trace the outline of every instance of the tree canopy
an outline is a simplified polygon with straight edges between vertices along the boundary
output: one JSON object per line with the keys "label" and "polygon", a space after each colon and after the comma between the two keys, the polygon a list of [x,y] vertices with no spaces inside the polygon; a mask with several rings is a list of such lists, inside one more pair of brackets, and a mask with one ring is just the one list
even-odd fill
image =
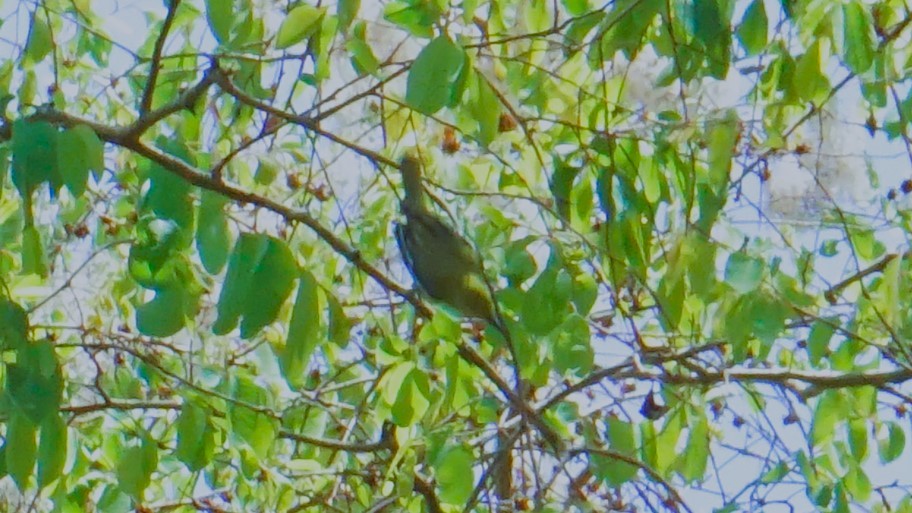
{"label": "tree canopy", "polygon": [[[909,214],[912,7],[906,1],[728,0],[422,0],[269,2],[262,0],[33,0],[0,6],[0,388],[0,504],[19,511],[655,511],[912,511],[907,443],[912,363],[912,224]],[[429,210],[467,239],[482,261],[508,335],[416,293],[392,234],[403,192],[397,163],[407,153],[421,160]]]}

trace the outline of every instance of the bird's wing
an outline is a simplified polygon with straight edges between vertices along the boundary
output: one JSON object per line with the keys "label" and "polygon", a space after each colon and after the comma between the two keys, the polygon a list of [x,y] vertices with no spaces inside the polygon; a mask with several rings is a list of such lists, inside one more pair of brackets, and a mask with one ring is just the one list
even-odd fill
{"label": "bird's wing", "polygon": [[394,226],[394,234],[400,253],[407,268],[411,274],[415,277],[414,262],[412,256],[412,251],[407,233],[407,227],[401,223],[396,223]]}
{"label": "bird's wing", "polygon": [[414,211],[410,209],[405,209],[406,218],[413,232],[419,233],[421,237],[428,239],[421,244],[430,244],[436,251],[462,263],[461,268],[482,271],[482,262],[480,256],[473,246],[454,229],[436,216],[425,211]]}

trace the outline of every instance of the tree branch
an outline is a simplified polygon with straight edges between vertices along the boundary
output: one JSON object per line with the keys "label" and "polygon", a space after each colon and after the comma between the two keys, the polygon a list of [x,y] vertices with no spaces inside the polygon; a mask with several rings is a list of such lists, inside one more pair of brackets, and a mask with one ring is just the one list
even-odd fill
{"label": "tree branch", "polygon": [[365,260],[359,251],[342,240],[308,213],[290,208],[272,199],[249,192],[227,184],[202,172],[181,160],[145,144],[134,137],[130,129],[116,128],[58,111],[47,111],[36,114],[36,118],[67,126],[86,125],[93,129],[102,140],[123,147],[152,161],[182,178],[191,184],[220,194],[232,200],[257,206],[273,212],[291,222],[300,222],[312,230],[335,251],[372,278],[383,287],[405,298],[425,315],[430,315],[430,310],[414,294],[390,279],[379,269]]}
{"label": "tree branch", "polygon": [[144,111],[141,115],[133,124],[128,127],[126,136],[130,137],[137,138],[155,124],[170,115],[183,109],[192,109],[194,105],[205,93],[208,89],[215,81],[216,69],[211,67],[204,75],[201,81],[192,87],[183,92],[175,101],[153,111]]}
{"label": "tree branch", "polygon": [[170,0],[170,4],[160,33],[156,40],[151,61],[149,76],[144,89],[140,107],[140,115],[144,116],[151,108],[155,87],[160,70],[162,53],[164,45],[173,23],[181,0]]}
{"label": "tree branch", "polygon": [[215,74],[216,82],[225,92],[244,104],[288,122],[308,129],[333,142],[351,150],[373,162],[380,163],[394,168],[398,167],[398,163],[393,160],[371,150],[344,139],[319,127],[319,123],[313,118],[290,113],[261,101],[249,95],[237,87],[223,71],[217,70]]}
{"label": "tree branch", "polygon": [[904,259],[912,256],[912,251],[907,251],[901,255],[893,253],[886,255],[879,261],[832,286],[824,292],[824,297],[831,305],[836,303],[836,298],[839,293],[853,283],[860,280],[869,275],[877,272],[881,272],[886,268],[888,264],[896,258],[900,257]]}
{"label": "tree branch", "polygon": [[303,443],[323,448],[356,453],[368,453],[377,452],[391,448],[392,446],[388,438],[382,436],[377,442],[367,443],[350,443],[322,438],[311,437],[294,433],[283,428],[280,432],[281,437]]}
{"label": "tree branch", "polygon": [[429,513],[443,513],[443,510],[437,497],[432,484],[425,478],[416,472],[415,471],[413,489],[425,498],[426,507]]}

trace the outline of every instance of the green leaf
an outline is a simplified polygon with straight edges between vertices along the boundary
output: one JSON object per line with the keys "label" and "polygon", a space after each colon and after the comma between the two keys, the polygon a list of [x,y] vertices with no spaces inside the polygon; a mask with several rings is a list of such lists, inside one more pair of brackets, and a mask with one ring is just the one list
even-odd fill
{"label": "green leaf", "polygon": [[189,308],[194,311],[193,304],[187,304],[188,302],[195,303],[192,298],[178,285],[157,290],[153,299],[136,307],[136,319],[137,329],[144,335],[156,337],[166,337],[175,334],[185,326],[185,313]]}
{"label": "green leaf", "polygon": [[747,9],[736,32],[738,39],[748,55],[757,55],[764,49],[767,43],[768,31],[768,20],[763,0],[754,0]]}
{"label": "green leaf", "polygon": [[807,343],[807,349],[811,365],[819,365],[822,359],[829,354],[829,344],[835,332],[835,326],[840,320],[834,317],[828,317],[815,321],[811,328]]}
{"label": "green leaf", "polygon": [[555,370],[564,375],[571,372],[579,376],[585,376],[591,371],[594,364],[594,352],[591,346],[589,326],[583,317],[574,313],[569,316],[554,336],[554,341],[552,351]]}
{"label": "green leaf", "polygon": [[588,315],[598,298],[598,284],[593,276],[588,273],[581,273],[573,277],[573,295],[571,299],[575,307],[577,313],[584,316]]}
{"label": "green leaf", "polygon": [[873,260],[878,258],[884,253],[885,249],[884,245],[876,239],[874,231],[870,229],[862,230],[849,230],[850,239],[857,254],[864,260]]}
{"label": "green leaf", "polygon": [[466,63],[466,56],[464,50],[445,36],[440,36],[429,43],[418,55],[412,65],[407,80],[406,101],[415,109],[422,113],[432,115],[444,107],[454,105],[462,95],[462,77]]}
{"label": "green leaf", "polygon": [[587,14],[589,9],[591,8],[589,0],[561,0],[561,2],[567,10],[568,14],[575,17]]}
{"label": "green leaf", "polygon": [[818,446],[822,443],[832,439],[837,424],[846,418],[847,412],[845,401],[839,390],[831,390],[823,393],[814,412],[811,436],[811,440],[814,446]]}
{"label": "green leaf", "polygon": [[29,478],[32,474],[35,465],[37,453],[36,436],[36,426],[27,416],[14,412],[7,420],[6,439],[4,444],[6,468],[20,490],[25,490],[28,486]]}
{"label": "green leaf", "polygon": [[570,47],[582,44],[591,31],[603,20],[606,15],[601,11],[590,12],[586,15],[573,20],[563,34],[565,44]]}
{"label": "green leaf", "polygon": [[396,425],[404,427],[412,426],[422,418],[430,407],[427,375],[415,369],[413,364],[412,366],[399,366],[408,368],[408,372],[404,375],[400,374],[399,388],[395,391],[395,397],[390,406],[393,421]]}
{"label": "green leaf", "polygon": [[414,368],[414,363],[410,362],[399,362],[385,373],[381,382],[380,390],[383,398],[387,404],[392,405],[396,400],[406,378],[410,374]]}
{"label": "green leaf", "polygon": [[227,334],[236,327],[241,315],[245,313],[249,301],[248,294],[254,285],[253,276],[256,269],[263,257],[269,242],[267,237],[258,234],[242,233],[238,239],[230,257],[226,274],[218,302],[218,317],[213,326],[214,333],[221,335]]}
{"label": "green leaf", "polygon": [[17,352],[16,362],[7,366],[6,390],[17,409],[29,418],[32,424],[39,425],[47,418],[56,415],[59,411],[63,389],[63,378],[53,344],[46,339],[26,345]]}
{"label": "green leaf", "polygon": [[311,356],[318,343],[322,340],[320,328],[320,309],[318,290],[318,286],[311,272],[303,271],[300,275],[297,296],[288,329],[288,335],[285,346],[279,358],[284,378],[293,389],[302,386],[306,380],[305,372]]}
{"label": "green leaf", "polygon": [[487,146],[492,143],[498,134],[501,109],[501,104],[493,89],[482,73],[474,72],[474,83],[470,89],[468,109],[477,124],[478,129],[475,135],[479,143],[483,146]]}
{"label": "green leaf", "polygon": [[14,121],[12,128],[12,180],[23,199],[30,205],[31,194],[41,183],[49,182],[54,189],[61,184],[57,152],[58,134],[58,129],[49,123],[41,121],[34,122],[23,119]]}
{"label": "green leaf", "polygon": [[297,265],[291,252],[283,241],[265,235],[244,233],[240,236],[229,260],[227,273],[218,304],[218,317],[212,329],[217,334],[226,334],[236,327],[239,318],[243,317],[241,324],[241,336],[245,338],[251,337],[264,327],[275,320],[283,303],[291,292],[297,272]]}
{"label": "green leaf", "polygon": [[191,193],[192,187],[186,180],[156,163],[152,163],[148,175],[150,186],[143,200],[143,210],[152,212],[156,218],[173,221],[183,231],[189,234],[192,230],[194,209]]}
{"label": "green leaf", "polygon": [[25,53],[29,62],[37,64],[42,61],[53,49],[53,40],[52,33],[47,21],[47,17],[43,13],[33,12],[31,16],[31,23]]}
{"label": "green leaf", "polygon": [[28,343],[28,319],[27,314],[21,305],[8,299],[0,297],[0,351],[8,349],[18,350]]}
{"label": "green leaf", "polygon": [[726,304],[718,321],[722,335],[732,346],[732,358],[734,362],[741,363],[746,359],[748,346],[747,342],[751,333],[752,314],[750,296],[739,296],[738,298]]}
{"label": "green leaf", "polygon": [[762,359],[766,359],[774,343],[782,331],[792,311],[790,307],[780,299],[764,292],[753,294],[749,296],[751,322],[752,333],[762,342],[761,349],[755,356]]}
{"label": "green leaf", "polygon": [[339,0],[337,4],[337,11],[336,11],[339,23],[338,28],[339,32],[344,32],[348,30],[353,20],[357,17],[361,4],[361,0]]}
{"label": "green leaf", "polygon": [[830,90],[829,80],[822,70],[822,62],[825,62],[824,48],[819,40],[816,40],[803,55],[798,58],[795,67],[795,71],[792,77],[793,89],[800,94],[801,99],[812,102],[820,102],[829,94]]}
{"label": "green leaf", "polygon": [[812,464],[806,452],[799,450],[795,455],[795,461],[803,477],[807,480],[809,487],[813,488],[817,486],[817,476],[815,467]]}
{"label": "green leaf", "polygon": [[[684,414],[684,409],[677,409],[671,414],[667,416],[665,424],[660,432],[652,438],[650,444],[654,445],[654,459],[652,463],[656,471],[664,474],[677,459],[677,453],[676,449],[684,426],[682,422]],[[644,436],[644,444],[647,444],[646,439]]]}
{"label": "green leaf", "polygon": [[[638,467],[607,455],[593,453],[592,457],[599,477],[610,486],[619,486],[633,479],[638,471]],[[607,428],[606,435],[611,450],[636,460],[637,446],[633,424],[617,418],[609,417],[607,421]]]}
{"label": "green leaf", "polygon": [[61,174],[62,184],[66,186],[74,196],[80,196],[85,190],[90,169],[100,173],[104,169],[103,160],[103,144],[91,128],[84,125],[77,125],[60,133],[58,140],[58,167]]}
{"label": "green leaf", "polygon": [[274,182],[278,176],[280,169],[278,164],[273,159],[261,157],[259,157],[257,169],[254,178],[255,182],[260,185],[264,185],[268,186]]}
{"label": "green leaf", "polygon": [[326,12],[326,7],[316,7],[306,4],[298,6],[291,10],[281,24],[276,37],[276,48],[281,50],[287,48],[303,41],[318,31],[320,27],[320,23]]}
{"label": "green leaf", "polygon": [[709,428],[707,420],[705,416],[701,415],[698,419],[694,419],[689,427],[690,433],[683,455],[683,462],[680,473],[685,480],[692,483],[700,482],[704,479],[710,450]]}
{"label": "green leaf", "polygon": [[849,420],[847,425],[848,429],[848,438],[849,446],[854,462],[861,463],[866,459],[868,446],[868,427],[869,419],[855,418]]}
{"label": "green leaf", "polygon": [[716,301],[714,295],[716,288],[717,280],[714,266],[707,266],[706,262],[716,262],[716,246],[700,234],[693,233],[685,239],[681,252],[685,255],[686,273],[690,283],[692,292],[702,300],[707,303]]}
{"label": "green leaf", "polygon": [[252,277],[254,286],[249,290],[244,317],[241,322],[240,333],[243,338],[250,338],[276,319],[281,308],[294,286],[294,281],[298,274],[298,269],[296,261],[287,245],[284,241],[270,237],[265,252],[255,268]]}
{"label": "green leaf", "polygon": [[396,0],[385,3],[383,13],[384,18],[394,24],[405,28],[416,36],[428,38],[433,37],[433,26],[440,18],[442,12],[438,2],[427,2],[401,1]]}
{"label": "green leaf", "polygon": [[48,271],[44,247],[41,241],[40,235],[34,225],[28,225],[24,227],[22,237],[22,274],[34,274],[43,277],[48,277]]}
{"label": "green leaf", "polygon": [[872,385],[863,385],[865,386],[852,387],[847,390],[849,399],[851,400],[852,412],[856,417],[863,418],[872,418],[877,416],[877,412],[879,408],[878,402],[878,388]]}
{"label": "green leaf", "polygon": [[530,334],[542,336],[546,334],[566,320],[572,283],[569,275],[563,267],[558,248],[552,247],[552,253],[546,268],[539,276],[524,296],[521,314],[523,323]]}
{"label": "green leaf", "polygon": [[709,172],[705,181],[716,193],[723,193],[728,187],[732,165],[732,160],[737,150],[737,144],[740,134],[740,124],[738,116],[734,111],[727,111],[724,118],[713,123],[708,135],[708,158]]}
{"label": "green leaf", "polygon": [[182,266],[186,268],[186,261],[182,259],[181,253],[189,241],[183,230],[172,221],[152,218],[145,218],[140,220],[136,228],[136,243],[132,246],[128,262],[130,274],[139,284],[146,288],[159,289],[174,286],[179,278],[178,271]]}
{"label": "green leaf", "polygon": [[760,259],[739,251],[731,254],[726,265],[724,277],[726,282],[736,291],[741,294],[746,294],[752,292],[758,288],[761,283],[764,273],[764,262]]}
{"label": "green leaf", "polygon": [[158,465],[158,453],[156,444],[145,434],[140,445],[126,448],[122,454],[116,469],[119,488],[138,502],[142,502],[144,493],[151,482],[151,477]]}
{"label": "green leaf", "polygon": [[886,464],[894,461],[900,457],[904,451],[906,438],[904,430],[902,426],[894,422],[886,422],[887,432],[887,439],[878,439],[878,453],[881,463]]}
{"label": "green leaf", "polygon": [[872,490],[872,485],[869,478],[860,465],[853,461],[843,480],[847,492],[852,495],[855,500],[862,502],[867,501],[870,497]]}
{"label": "green leaf", "polygon": [[614,3],[609,15],[602,20],[599,26],[598,33],[604,33],[600,45],[594,44],[590,46],[589,61],[595,63],[614,58],[617,51],[622,51],[629,60],[633,60],[641,48],[645,33],[652,26],[654,17],[665,8],[666,4],[660,0],[623,0]]}
{"label": "green leaf", "polygon": [[219,44],[226,44],[230,39],[232,26],[234,22],[234,0],[205,0],[207,22],[214,36]]}
{"label": "green leaf", "polygon": [[783,461],[781,461],[771,468],[761,477],[760,482],[764,484],[779,483],[783,478],[789,474],[790,470],[788,465]]}
{"label": "green leaf", "polygon": [[314,65],[315,70],[314,77],[317,84],[330,76],[332,68],[329,61],[335,37],[337,33],[338,19],[334,16],[327,16],[319,27],[315,35],[313,43],[311,47],[317,57],[316,63]]}
{"label": "green leaf", "polygon": [[51,415],[41,423],[40,440],[37,451],[38,481],[39,487],[43,487],[51,483],[61,475],[66,461],[68,445],[67,440],[67,427],[60,415]]}
{"label": "green leaf", "polygon": [[874,34],[868,7],[856,1],[843,4],[844,37],[843,42],[844,56],[846,63],[851,71],[856,74],[861,74],[868,70],[874,62],[875,49]]}
{"label": "green leaf", "polygon": [[333,295],[327,292],[327,299],[329,314],[328,337],[341,347],[346,347],[349,341],[352,323],[346,314],[339,300]]}
{"label": "green leaf", "polygon": [[353,37],[346,42],[346,49],[351,55],[353,65],[356,71],[360,74],[374,74],[379,70],[380,63],[374,54],[370,45],[366,42],[365,31],[366,24],[363,22],[359,22],[353,31]]}
{"label": "green leaf", "polygon": [[570,196],[572,189],[573,182],[579,174],[581,169],[577,167],[570,166],[561,161],[557,161],[554,172],[549,182],[550,190],[554,199],[555,208],[560,216],[565,219],[569,219],[570,215]]}
{"label": "green leaf", "polygon": [[511,287],[517,288],[534,275],[537,268],[534,259],[529,251],[527,250],[527,246],[534,240],[530,238],[523,239],[510,242],[505,251],[505,266],[502,272],[507,279]]}
{"label": "green leaf", "polygon": [[231,404],[229,411],[232,433],[248,444],[255,454],[261,458],[266,458],[272,449],[275,440],[278,434],[278,421],[263,413],[249,408],[245,404],[259,407],[268,408],[271,403],[269,396],[266,391],[247,376],[240,376],[232,380],[232,387],[231,396],[239,402]]}
{"label": "green leaf", "polygon": [[221,272],[228,259],[231,236],[224,211],[227,200],[223,195],[206,190],[201,192],[196,233],[196,244],[202,264],[208,273],[215,275]]}
{"label": "green leaf", "polygon": [[[719,79],[724,79],[730,62],[731,31],[730,24],[727,14],[722,12],[722,6],[720,0],[693,0],[693,9],[690,20],[695,38],[703,43],[706,50],[705,62],[710,75]],[[684,69],[685,78],[690,74],[687,69]]]}
{"label": "green leaf", "polygon": [[439,495],[441,502],[449,504],[464,505],[471,495],[474,485],[473,479],[467,478],[467,476],[473,476],[473,467],[475,460],[471,450],[463,446],[456,446],[444,450],[435,462],[434,466],[436,479],[439,490]]}
{"label": "green leaf", "polygon": [[215,450],[215,427],[210,420],[207,410],[192,401],[188,401],[183,404],[177,423],[177,446],[175,454],[180,461],[184,463],[191,472],[196,472],[207,466],[212,460]]}
{"label": "green leaf", "polygon": [[727,192],[733,158],[737,149],[736,145],[739,137],[739,123],[737,114],[732,111],[728,111],[724,119],[713,123],[708,135],[708,173],[698,176],[697,191],[697,199],[700,209],[700,215],[697,225],[702,233],[709,233],[728,197]]}
{"label": "green leaf", "polygon": [[821,256],[828,257],[834,256],[838,254],[838,247],[839,241],[831,239],[823,241],[820,245],[819,252]]}

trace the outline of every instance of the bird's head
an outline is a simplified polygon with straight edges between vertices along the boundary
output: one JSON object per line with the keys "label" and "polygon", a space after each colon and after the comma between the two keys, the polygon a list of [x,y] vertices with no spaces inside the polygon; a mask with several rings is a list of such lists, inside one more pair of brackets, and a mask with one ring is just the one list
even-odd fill
{"label": "bird's head", "polygon": [[399,168],[403,178],[404,195],[403,206],[408,208],[419,209],[423,206],[424,191],[421,181],[421,162],[418,157],[408,152],[401,160]]}

